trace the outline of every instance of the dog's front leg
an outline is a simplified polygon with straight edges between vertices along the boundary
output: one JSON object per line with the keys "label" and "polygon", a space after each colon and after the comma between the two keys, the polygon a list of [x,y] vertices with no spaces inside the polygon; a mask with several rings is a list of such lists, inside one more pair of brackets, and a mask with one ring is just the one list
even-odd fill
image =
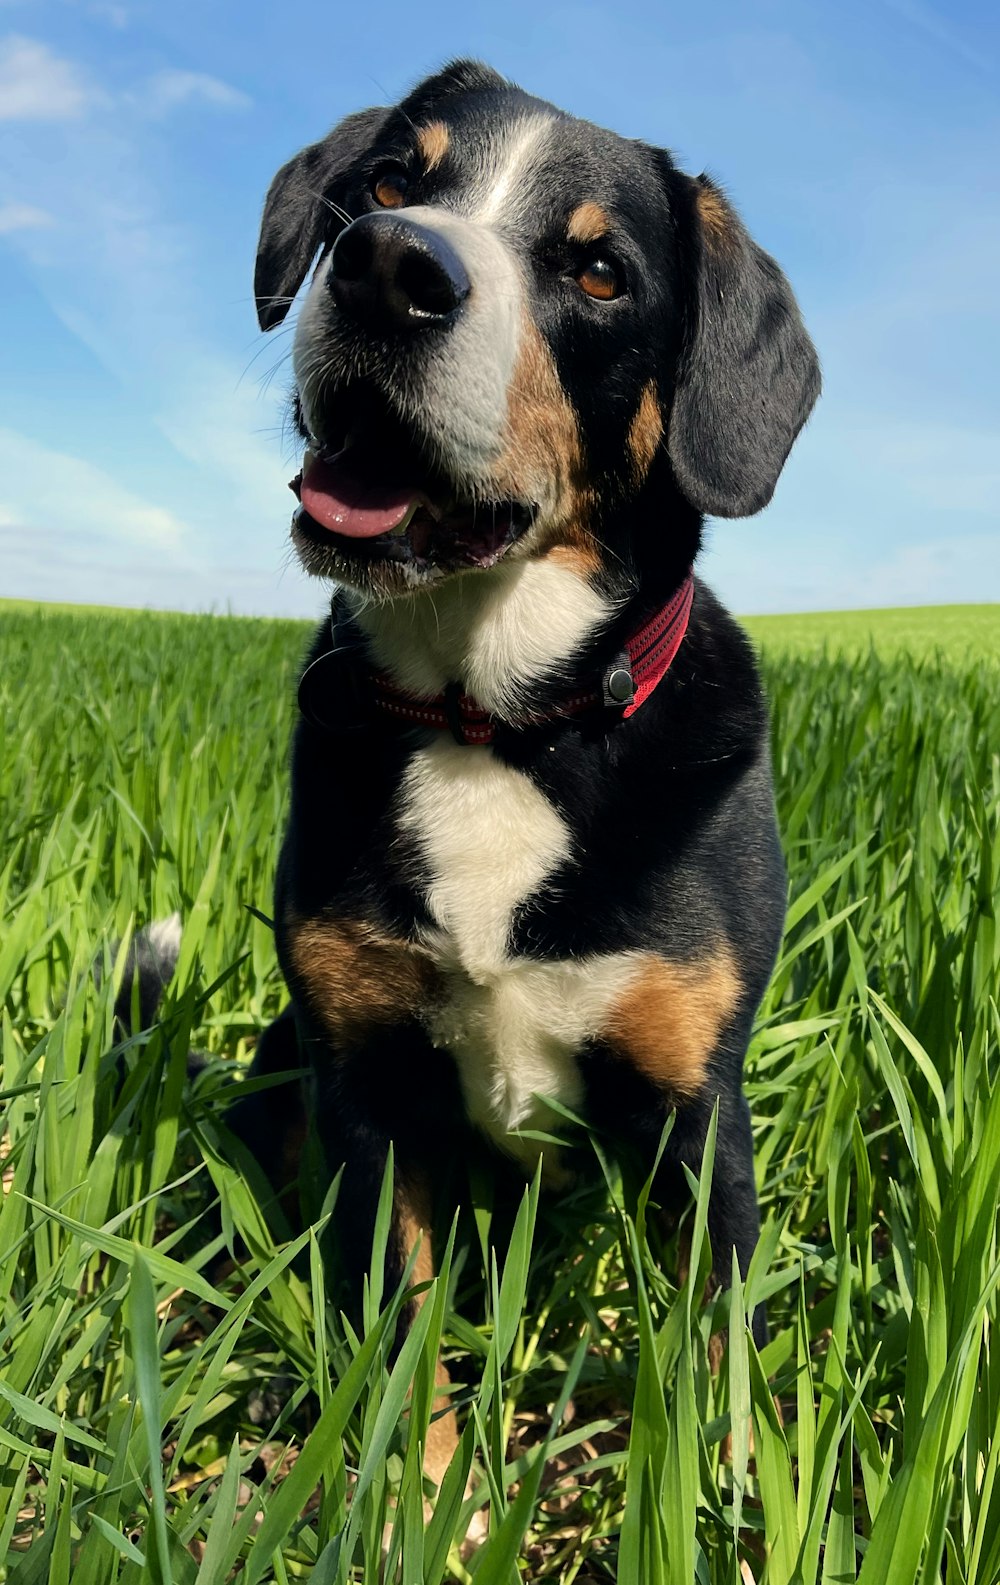
{"label": "dog's front leg", "polygon": [[[394,1296],[412,1257],[411,1286],[422,1289],[434,1276],[433,1209],[435,1187],[456,1148],[449,1102],[455,1079],[449,1063],[433,1050],[414,1023],[372,1032],[352,1050],[332,1050],[328,1043],[307,1037],[304,1043],[315,1072],[314,1124],[331,1178],[340,1171],[341,1181],[333,1215],[334,1256],[350,1292],[349,1307],[356,1324],[360,1322],[364,1280],[370,1275],[377,1213],[391,1146],[394,1160],[391,1217],[385,1252],[382,1290],[384,1303]],[[423,1468],[427,1477],[438,1487],[458,1445],[456,1415],[450,1404],[450,1382],[445,1366],[439,1361],[436,1373],[438,1393],[424,1446]],[[397,1354],[426,1295],[422,1290],[403,1304],[392,1353]]]}
{"label": "dog's front leg", "polygon": [[[732,1258],[734,1250],[741,1277],[745,1279],[759,1237],[760,1221],[754,1170],[749,1108],[738,1084],[717,1091],[719,1112],[713,1173],[708,1210],[708,1229],[712,1255],[711,1283],[716,1288],[729,1289],[732,1275]],[[701,1175],[707,1131],[716,1095],[710,1093],[678,1109],[653,1196],[672,1209],[689,1198],[683,1167]],[[765,1305],[756,1305],[752,1318],[752,1329],[757,1348],[764,1348],[768,1335]]]}
{"label": "dog's front leg", "polygon": [[260,1035],[247,1076],[248,1080],[274,1079],[283,1080],[247,1094],[238,1089],[237,1097],[224,1114],[225,1125],[247,1149],[262,1170],[290,1226],[297,1231],[299,1222],[298,1186],[302,1152],[307,1130],[306,1098],[300,1075],[303,1066],[293,1006],[289,1005]]}
{"label": "dog's front leg", "polygon": [[[670,1225],[691,1202],[685,1169],[700,1176],[713,1108],[718,1103],[718,1125],[708,1217],[715,1287],[730,1287],[734,1249],[741,1275],[745,1279],[758,1238],[760,1225],[749,1111],[740,1084],[753,1007],[748,1000],[717,996],[720,979],[661,964],[656,974],[639,983],[634,1000],[619,1007],[606,1032],[606,1045],[593,1050],[588,1067],[588,1108],[596,1121],[610,1119],[628,1153],[637,1152],[643,1179],[651,1172],[664,1128],[673,1112],[673,1124],[659,1163],[652,1194]],[[756,1306],[751,1324],[759,1348],[767,1342],[766,1314],[763,1304]]]}

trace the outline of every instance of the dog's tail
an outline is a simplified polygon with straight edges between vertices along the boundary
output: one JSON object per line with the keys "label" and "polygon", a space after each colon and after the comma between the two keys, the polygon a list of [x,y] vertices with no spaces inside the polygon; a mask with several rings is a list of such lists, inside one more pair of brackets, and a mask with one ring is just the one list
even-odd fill
{"label": "dog's tail", "polygon": [[176,969],[181,949],[182,925],[180,913],[176,912],[169,917],[149,924],[134,935],[127,954],[119,992],[115,1004],[116,1024],[122,1038],[132,1031],[133,986],[137,988],[140,1029],[148,1029],[153,1023],[164,991]]}

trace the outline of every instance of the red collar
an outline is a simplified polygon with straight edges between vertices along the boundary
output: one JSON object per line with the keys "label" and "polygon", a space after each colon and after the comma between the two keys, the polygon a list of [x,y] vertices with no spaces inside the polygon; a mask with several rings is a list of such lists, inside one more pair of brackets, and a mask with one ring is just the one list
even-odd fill
{"label": "red collar", "polygon": [[[616,657],[589,691],[582,691],[560,701],[545,717],[528,717],[508,723],[514,727],[538,724],[540,720],[578,716],[598,708],[618,710],[627,719],[647,700],[671,666],[687,630],[694,592],[694,579],[690,572],[674,596],[626,641],[624,650]],[[470,746],[488,745],[495,738],[495,719],[456,683],[450,684],[443,694],[425,698],[398,688],[385,674],[373,674],[375,708],[396,720],[434,729],[450,730],[458,743]]]}

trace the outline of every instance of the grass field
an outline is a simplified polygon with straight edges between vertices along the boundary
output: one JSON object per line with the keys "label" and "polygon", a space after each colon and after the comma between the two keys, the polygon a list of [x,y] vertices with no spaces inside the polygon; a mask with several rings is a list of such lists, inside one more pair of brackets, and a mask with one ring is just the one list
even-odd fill
{"label": "grass field", "polygon": [[[356,1338],[325,1306],[318,1230],[274,1242],[246,1177],[227,1164],[219,1126],[220,1094],[283,999],[269,929],[246,905],[269,912],[296,668],[306,632],[298,623],[36,610],[0,605],[0,969],[3,1195],[0,1199],[0,1577],[17,1585],[310,1580],[317,1584],[469,1580],[456,1552],[467,1466],[478,1470],[476,1504],[490,1503],[491,1536],[469,1567],[477,1585],[540,1581],[642,1585],[902,1585],[1000,1582],[1000,1350],[998,1346],[1000,1139],[997,894],[1000,871],[1000,608],[754,620],[773,704],[778,803],[792,880],[785,948],[758,1022],[748,1066],[765,1232],[745,1289],[703,1307],[707,1165],[693,1200],[691,1277],[677,1288],[675,1248],[656,1249],[643,1200],[627,1202],[612,1171],[607,1192],[526,1198],[495,1252],[490,1178],[477,1179],[434,1292],[391,1374],[384,1369],[394,1305]],[[156,1028],[112,1055],[113,941],[177,907],[186,921],[182,959]],[[424,1528],[418,1467],[440,1337],[459,1387],[464,1443],[430,1526]],[[773,1336],[758,1359],[744,1317],[767,1296]],[[192,1090],[184,1079],[190,1044],[217,1057]],[[218,1256],[236,1228],[250,1253],[225,1275]],[[717,1376],[709,1369],[709,1337],[727,1325],[730,1341]],[[222,1195],[223,1233],[205,1212]]]}

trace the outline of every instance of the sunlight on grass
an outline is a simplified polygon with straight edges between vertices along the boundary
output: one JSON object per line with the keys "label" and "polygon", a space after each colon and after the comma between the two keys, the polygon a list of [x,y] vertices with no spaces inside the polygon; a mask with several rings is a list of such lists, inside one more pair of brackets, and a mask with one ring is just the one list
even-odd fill
{"label": "sunlight on grass", "polygon": [[[471,1185],[438,1279],[398,1360],[389,1359],[397,1294],[358,1338],[324,1301],[323,1223],[276,1244],[247,1177],[228,1162],[219,1095],[284,999],[266,915],[287,795],[286,755],[298,661],[310,630],[297,622],[0,609],[3,835],[0,851],[0,1161],[0,1577],[15,1585],[288,1581],[512,1584],[516,1580],[724,1585],[906,1585],[1000,1581],[1000,1373],[992,1350],[997,1312],[1000,1125],[997,896],[1000,873],[1000,656],[997,607],[753,620],[773,702],[777,796],[791,877],[788,933],[747,1064],[765,1232],[747,1281],[705,1307],[707,1167],[692,1203],[692,1271],[679,1291],[675,1248],[658,1245],[643,1195],[633,1203],[610,1168],[606,1186],[540,1197],[534,1185],[503,1215],[487,1176]],[[112,1051],[113,942],[178,907],[188,924],[184,958],[156,1028]],[[464,1436],[432,1519],[425,1528],[419,1454],[432,1411],[438,1344],[451,1365]],[[490,1503],[490,1539],[468,1564],[457,1553],[471,1510]],[[758,1358],[745,1318],[766,1297],[772,1340]],[[190,1044],[214,1057],[193,1087],[184,1070]],[[709,1338],[730,1328],[719,1372],[709,1369]],[[226,1257],[235,1229],[246,1249],[237,1268]]]}

